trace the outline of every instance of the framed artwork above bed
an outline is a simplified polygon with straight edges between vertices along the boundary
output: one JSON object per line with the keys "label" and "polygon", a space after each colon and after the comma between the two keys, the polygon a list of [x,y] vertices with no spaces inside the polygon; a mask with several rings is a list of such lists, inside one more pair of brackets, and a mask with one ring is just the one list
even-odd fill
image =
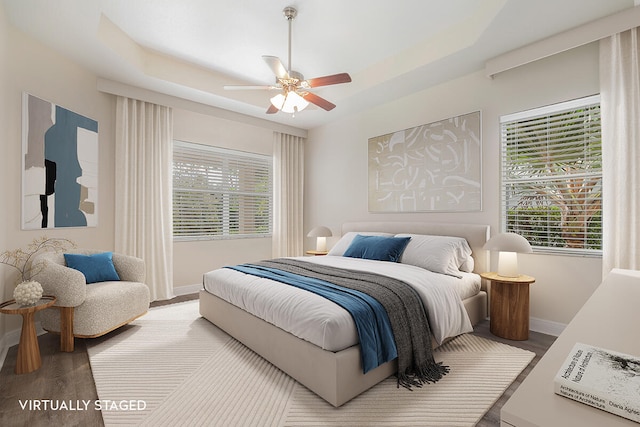
{"label": "framed artwork above bed", "polygon": [[433,211],[453,212],[481,210],[482,191],[481,178],[481,113],[478,111],[368,139],[368,212],[410,212]]}

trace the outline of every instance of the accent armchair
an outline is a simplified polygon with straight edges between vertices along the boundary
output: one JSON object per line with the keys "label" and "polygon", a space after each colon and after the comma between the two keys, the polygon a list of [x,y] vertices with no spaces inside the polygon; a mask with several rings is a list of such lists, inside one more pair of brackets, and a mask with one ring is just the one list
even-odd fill
{"label": "accent armchair", "polygon": [[[92,338],[101,336],[118,328],[145,314],[149,308],[150,296],[149,288],[145,283],[145,264],[142,259],[117,253],[112,253],[112,261],[118,280],[99,281],[87,284],[87,276],[77,269],[68,267],[63,253],[44,253],[35,259],[33,263],[42,263],[34,279],[41,283],[45,295],[54,295],[57,299],[56,304],[51,308],[40,313],[41,326],[49,332],[60,333],[61,351],[74,352],[74,338]],[[104,251],[88,250],[72,250],[68,253],[83,255],[104,254]]]}

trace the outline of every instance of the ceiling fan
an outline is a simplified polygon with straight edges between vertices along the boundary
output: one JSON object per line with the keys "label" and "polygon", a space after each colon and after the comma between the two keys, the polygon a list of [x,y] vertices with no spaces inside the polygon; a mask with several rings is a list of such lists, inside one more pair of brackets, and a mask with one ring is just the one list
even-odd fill
{"label": "ceiling fan", "polygon": [[274,85],[253,86],[249,85],[243,85],[223,86],[227,90],[280,90],[279,94],[271,98],[271,104],[267,110],[266,114],[273,114],[279,111],[294,114],[302,110],[312,103],[328,111],[332,110],[336,105],[308,90],[318,87],[351,82],[351,78],[348,73],[342,73],[309,79],[305,80],[303,75],[291,69],[291,32],[292,22],[298,11],[292,7],[286,7],[282,12],[288,21],[289,27],[288,50],[288,65],[286,69],[280,59],[274,56],[261,56],[274,73],[276,82]]}

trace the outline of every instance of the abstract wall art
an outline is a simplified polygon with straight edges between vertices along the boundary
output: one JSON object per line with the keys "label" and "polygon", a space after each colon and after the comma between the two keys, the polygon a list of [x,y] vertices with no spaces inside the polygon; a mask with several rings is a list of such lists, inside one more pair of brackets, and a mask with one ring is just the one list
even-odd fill
{"label": "abstract wall art", "polygon": [[47,229],[65,227],[97,227],[98,187],[98,122],[27,93],[23,93],[23,126],[22,149],[23,153],[22,176],[22,229]]}
{"label": "abstract wall art", "polygon": [[481,210],[481,115],[479,111],[368,139],[368,206],[370,212],[406,212],[439,211],[453,212]]}

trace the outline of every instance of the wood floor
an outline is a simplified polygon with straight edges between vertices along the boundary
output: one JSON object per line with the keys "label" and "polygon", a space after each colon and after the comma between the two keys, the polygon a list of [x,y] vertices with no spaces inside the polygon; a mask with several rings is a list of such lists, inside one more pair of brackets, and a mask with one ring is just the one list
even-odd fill
{"label": "wood floor", "polygon": [[[47,333],[38,337],[42,360],[42,367],[37,371],[27,374],[17,375],[13,373],[17,352],[17,346],[10,348],[0,374],[0,426],[28,426],[33,427],[48,426],[104,426],[101,413],[93,408],[94,403],[98,398],[87,354],[85,339],[76,339],[74,353],[60,353],[59,348],[59,336]],[[489,324],[486,320],[476,327],[474,334],[535,352],[536,357],[478,424],[479,427],[499,426],[500,409],[556,338],[552,336],[531,332],[528,341],[512,341],[501,339],[492,335],[489,330]],[[197,293],[158,303],[152,303],[153,307],[197,298]],[[70,410],[44,410],[45,401],[50,400],[56,405],[66,404]],[[40,410],[33,407],[35,401],[40,401]],[[88,410],[84,410],[84,402],[89,402]]]}

